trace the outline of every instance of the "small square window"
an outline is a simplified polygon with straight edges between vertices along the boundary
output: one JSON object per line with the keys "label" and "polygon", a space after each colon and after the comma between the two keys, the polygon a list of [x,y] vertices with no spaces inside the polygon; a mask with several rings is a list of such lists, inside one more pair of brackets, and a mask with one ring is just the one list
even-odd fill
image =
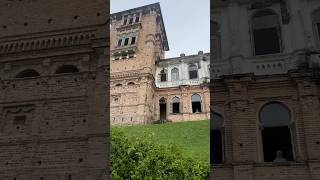
{"label": "small square window", "polygon": [[137,16],[135,20],[136,23],[139,22],[140,18],[139,20],[139,16]]}

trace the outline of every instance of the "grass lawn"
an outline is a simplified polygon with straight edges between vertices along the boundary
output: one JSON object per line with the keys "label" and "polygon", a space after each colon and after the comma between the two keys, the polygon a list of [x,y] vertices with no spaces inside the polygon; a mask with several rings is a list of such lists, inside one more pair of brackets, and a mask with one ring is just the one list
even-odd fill
{"label": "grass lawn", "polygon": [[181,148],[183,152],[186,156],[194,158],[209,163],[209,145],[210,147],[209,138],[210,140],[209,133],[209,120],[204,120],[200,121],[194,121],[173,123],[159,124],[147,125],[125,126],[116,126],[112,128],[119,128],[123,130],[128,137],[143,136],[147,133],[152,133],[154,134],[153,138],[155,142],[163,144],[167,144],[171,143],[175,144]]}

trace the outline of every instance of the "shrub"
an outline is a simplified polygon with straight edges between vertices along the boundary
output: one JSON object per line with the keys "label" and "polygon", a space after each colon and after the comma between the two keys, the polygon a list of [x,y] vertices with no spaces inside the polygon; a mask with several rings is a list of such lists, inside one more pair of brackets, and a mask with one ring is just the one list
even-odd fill
{"label": "shrub", "polygon": [[161,145],[151,141],[151,135],[147,135],[143,138],[139,137],[128,138],[119,129],[113,128],[111,136],[111,179],[118,180],[122,179],[143,180],[182,179],[198,180],[199,179],[209,179],[209,165],[202,162],[199,162],[193,159],[184,157],[180,150],[176,146],[171,144],[167,145]]}

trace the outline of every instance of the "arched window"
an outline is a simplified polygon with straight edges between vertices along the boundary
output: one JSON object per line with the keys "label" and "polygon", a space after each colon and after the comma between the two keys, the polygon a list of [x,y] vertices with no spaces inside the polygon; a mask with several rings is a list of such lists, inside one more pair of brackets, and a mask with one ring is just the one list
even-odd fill
{"label": "arched window", "polygon": [[123,84],[119,83],[115,85],[117,87],[121,87],[122,85]]}
{"label": "arched window", "polygon": [[131,86],[136,84],[133,82],[129,82],[128,85]]}
{"label": "arched window", "polygon": [[259,120],[261,132],[261,136],[263,149],[264,161],[267,162],[277,162],[290,161],[294,160],[292,135],[294,127],[291,118],[289,109],[283,104],[278,102],[270,102],[263,106],[260,112],[259,116]]}
{"label": "arched window", "polygon": [[320,46],[320,8],[316,10],[312,13],[312,20],[314,28],[314,32],[316,40],[316,43],[319,48]]}
{"label": "arched window", "polygon": [[41,75],[36,71],[32,69],[27,69],[25,70],[24,70],[19,73],[14,77],[17,78],[22,78],[37,77]]}
{"label": "arched window", "polygon": [[211,33],[211,46],[212,44],[211,49],[213,50],[212,55],[211,55],[213,59],[217,59],[220,58],[221,52],[221,42],[220,31],[220,27],[218,23],[213,21],[211,21],[211,29],[210,27]]}
{"label": "arched window", "polygon": [[180,113],[180,98],[176,97],[175,96],[172,100],[172,113],[176,114],[179,113]]}
{"label": "arched window", "polygon": [[253,38],[255,56],[256,55],[273,54],[282,52],[281,51],[281,32],[279,20],[278,15],[273,12],[274,11],[268,10],[262,10],[264,11],[259,11],[254,14],[253,17],[252,21],[253,31]]}
{"label": "arched window", "polygon": [[171,81],[178,81],[179,79],[179,69],[177,68],[173,68],[171,71]]}
{"label": "arched window", "polygon": [[210,164],[218,164],[223,162],[224,158],[224,122],[223,118],[220,114],[213,112],[210,117],[211,120],[210,125],[210,142],[211,140],[210,147],[211,150],[210,155]]}
{"label": "arched window", "polygon": [[163,68],[160,72],[160,81],[162,82],[166,82],[167,80],[167,70]]}
{"label": "arched window", "polygon": [[60,67],[56,70],[56,74],[71,73],[75,73],[79,72],[78,68],[76,66],[70,65],[64,65]]}
{"label": "arched window", "polygon": [[198,77],[198,69],[196,65],[194,64],[189,64],[189,69],[188,67],[189,75],[189,79],[197,79]]}
{"label": "arched window", "polygon": [[191,96],[192,108],[192,112],[194,113],[198,113],[202,112],[201,109],[201,96],[197,94],[195,94]]}

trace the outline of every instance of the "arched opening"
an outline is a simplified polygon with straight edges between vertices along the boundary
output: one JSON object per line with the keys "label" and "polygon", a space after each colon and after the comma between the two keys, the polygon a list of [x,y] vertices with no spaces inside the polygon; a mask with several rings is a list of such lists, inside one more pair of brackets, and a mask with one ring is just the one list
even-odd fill
{"label": "arched opening", "polygon": [[132,86],[136,84],[134,82],[130,82],[129,81],[128,86]]}
{"label": "arched opening", "polygon": [[14,77],[17,78],[22,78],[37,77],[41,75],[36,71],[32,69],[27,69],[25,70],[24,70],[19,73]]}
{"label": "arched opening", "polygon": [[279,19],[277,14],[270,10],[262,10],[264,11],[259,11],[254,14],[252,19],[253,35],[254,49],[255,55],[260,55],[271,54],[280,53],[281,51],[281,31],[280,26]]}
{"label": "arched opening", "polygon": [[122,85],[123,84],[119,83],[115,85],[117,87],[121,87]]}
{"label": "arched opening", "polygon": [[176,97],[175,96],[172,100],[172,113],[176,114],[180,113],[180,98]]}
{"label": "arched opening", "polygon": [[160,72],[160,81],[162,82],[166,82],[167,80],[167,70],[163,68]]}
{"label": "arched opening", "polygon": [[173,68],[171,71],[171,81],[178,81],[179,79],[179,69],[177,68]]}
{"label": "arched opening", "polygon": [[198,113],[202,112],[201,103],[201,96],[197,94],[195,94],[191,96],[192,108],[192,112],[194,113]]}
{"label": "arched opening", "polygon": [[162,121],[162,122],[166,120],[167,114],[167,103],[165,98],[163,97],[159,100],[160,114],[160,121]]}
{"label": "arched opening", "polygon": [[211,121],[210,124],[210,164],[216,164],[223,163],[224,157],[224,122],[223,118],[220,114],[213,112],[212,111],[210,118]]}
{"label": "arched opening", "polygon": [[263,156],[265,162],[281,162],[290,161],[294,160],[293,145],[292,134],[293,136],[293,123],[292,123],[289,109],[283,104],[278,102],[270,102],[263,106],[260,111],[259,118],[260,127],[261,131],[261,135],[263,150]]}
{"label": "arched opening", "polygon": [[196,65],[194,64],[189,64],[188,70],[189,72],[189,79],[197,79],[198,77],[198,69]]}
{"label": "arched opening", "polygon": [[70,65],[64,65],[60,67],[56,70],[56,74],[73,73],[75,73],[79,72],[78,68],[76,66]]}

